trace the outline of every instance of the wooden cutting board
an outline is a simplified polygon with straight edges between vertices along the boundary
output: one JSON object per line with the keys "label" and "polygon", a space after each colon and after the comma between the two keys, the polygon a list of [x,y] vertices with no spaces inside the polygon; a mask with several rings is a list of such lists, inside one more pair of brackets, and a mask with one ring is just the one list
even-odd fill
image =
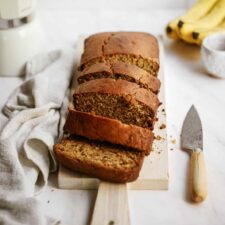
{"label": "wooden cutting board", "polygon": [[[127,189],[140,190],[168,190],[168,159],[167,138],[166,121],[165,98],[164,74],[163,67],[164,53],[163,48],[162,41],[161,37],[158,37],[159,44],[160,48],[160,65],[159,78],[161,82],[161,87],[159,95],[159,99],[162,103],[158,110],[158,120],[155,125],[154,130],[155,135],[156,139],[154,141],[153,146],[153,150],[149,156],[145,157],[144,163],[139,177],[136,181],[127,184]],[[100,181],[98,179],[89,177],[82,174],[71,171],[61,166],[60,166],[58,174],[58,184],[59,188],[64,189],[98,189]],[[78,58],[77,56],[78,63],[83,49],[83,43],[86,36],[82,36],[78,42],[76,47]],[[76,77],[75,75],[71,94],[73,91],[76,84]]]}

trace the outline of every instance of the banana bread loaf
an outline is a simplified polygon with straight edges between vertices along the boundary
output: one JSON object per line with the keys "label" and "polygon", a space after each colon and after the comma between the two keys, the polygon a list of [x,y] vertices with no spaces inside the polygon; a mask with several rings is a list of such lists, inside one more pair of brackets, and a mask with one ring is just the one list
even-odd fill
{"label": "banana bread loaf", "polygon": [[147,33],[137,32],[107,32],[95,34],[86,39],[84,49],[81,60],[81,65],[80,69],[82,70],[94,64],[101,62],[106,62],[111,63],[115,62],[120,61],[124,62],[128,64],[132,64],[136,65],[141,68],[156,76],[159,68],[159,50],[157,41],[155,37]]}
{"label": "banana bread loaf", "polygon": [[135,180],[138,176],[144,160],[144,155],[148,155],[151,151],[154,138],[153,127],[156,117],[157,110],[160,103],[157,96],[160,86],[160,82],[157,77],[159,66],[159,48],[156,38],[150,34],[138,32],[106,32],[93,35],[86,39],[79,69],[78,84],[73,95],[73,106],[69,106],[69,113],[63,130],[71,136],[61,140],[58,144],[54,145],[54,151],[59,162],[63,165],[73,170],[111,182],[130,182]]}
{"label": "banana bread loaf", "polygon": [[160,86],[160,82],[159,79],[153,76],[144,70],[134,65],[128,64],[121,62],[116,62],[111,64],[101,63],[97,63],[92,65],[88,68],[84,69],[83,71],[78,74],[77,80],[79,84],[83,83],[86,81],[88,81],[96,79],[104,78],[121,79],[129,81],[137,84],[142,88],[148,89],[157,94],[159,90]]}
{"label": "banana bread loaf", "polygon": [[78,85],[73,96],[74,100],[74,106],[76,110],[84,112],[89,112],[94,114],[116,119],[117,119],[126,124],[131,124],[139,126],[145,128],[153,129],[154,122],[157,109],[159,105],[159,101],[157,95],[148,90],[141,88],[135,83],[129,82],[121,79],[117,80],[109,78],[100,79],[88,81],[82,84]]}
{"label": "banana bread loaf", "polygon": [[154,136],[151,130],[132,125],[128,125],[124,124],[117,120],[108,118],[74,110],[72,106],[69,106],[69,113],[66,122],[64,126],[64,131],[69,133],[74,134],[88,138],[93,140],[106,141],[111,143],[129,147],[143,152],[147,155],[150,153],[152,145],[154,138]]}
{"label": "banana bread loaf", "polygon": [[106,181],[114,182],[118,182],[122,183],[129,182],[136,180],[139,175],[140,170],[142,166],[144,155],[143,153],[135,151],[130,151],[124,148],[105,143],[98,143],[78,137],[71,137],[62,139],[59,143],[54,145],[54,151],[57,158],[60,163],[66,167],[78,172],[81,172],[85,174],[99,178]]}

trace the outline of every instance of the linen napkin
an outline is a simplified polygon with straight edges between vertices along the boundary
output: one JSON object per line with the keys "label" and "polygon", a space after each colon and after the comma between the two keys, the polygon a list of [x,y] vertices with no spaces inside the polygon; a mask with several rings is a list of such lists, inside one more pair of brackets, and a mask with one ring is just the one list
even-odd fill
{"label": "linen napkin", "polygon": [[68,89],[71,78],[75,53],[73,49],[65,49],[62,51],[54,51],[36,56],[27,63],[26,70],[25,80],[10,96],[3,109],[3,113],[8,117],[8,121],[0,135],[0,224],[21,225],[38,225],[57,224],[57,220],[49,218],[43,211],[40,203],[34,197],[47,183],[49,172],[56,170],[56,163],[52,149],[53,145],[60,134],[63,121],[59,120],[64,115],[67,104],[68,94]]}

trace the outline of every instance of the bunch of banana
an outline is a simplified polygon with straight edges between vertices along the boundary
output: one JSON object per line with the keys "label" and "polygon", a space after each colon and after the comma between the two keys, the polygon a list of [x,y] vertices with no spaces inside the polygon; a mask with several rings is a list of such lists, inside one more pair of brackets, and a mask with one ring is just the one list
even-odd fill
{"label": "bunch of banana", "polygon": [[187,11],[186,14],[172,21],[167,25],[166,30],[167,35],[171,38],[176,40],[181,39],[189,43],[196,44],[200,45],[205,37],[211,34],[218,32],[225,32],[225,0],[198,0],[192,7],[192,8]]}

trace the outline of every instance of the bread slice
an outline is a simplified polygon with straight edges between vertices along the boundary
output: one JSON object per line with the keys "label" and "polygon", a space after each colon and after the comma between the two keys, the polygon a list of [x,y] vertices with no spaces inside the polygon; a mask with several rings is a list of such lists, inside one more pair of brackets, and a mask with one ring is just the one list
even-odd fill
{"label": "bread slice", "polygon": [[73,134],[79,135],[93,140],[106,141],[111,143],[120,145],[132,148],[136,150],[144,152],[147,156],[150,153],[152,145],[154,139],[154,135],[151,130],[132,125],[128,125],[124,124],[117,120],[95,115],[88,113],[77,111],[71,106],[69,108],[69,113],[67,117],[66,122],[64,126],[64,131]]}
{"label": "bread slice", "polygon": [[103,79],[92,80],[79,85],[77,87],[73,96],[74,104],[75,109],[79,111],[85,112],[89,112],[94,114],[103,116],[115,119],[117,119],[126,124],[131,124],[145,128],[153,129],[155,119],[155,115],[158,107],[160,103],[159,102],[157,95],[143,88],[139,88],[139,87],[136,83],[132,83],[125,80],[117,80],[109,78],[101,78]]}
{"label": "bread slice", "polygon": [[82,70],[96,63],[103,62],[111,63],[121,61],[126,63],[135,65],[147,71],[153,75],[157,76],[158,71],[159,67],[159,49],[157,41],[155,37],[150,34],[146,33],[138,32],[107,32],[103,33],[98,33],[91,36],[85,40],[84,51],[81,60],[81,65],[80,69]]}
{"label": "bread slice", "polygon": [[80,72],[77,78],[78,83],[80,84],[85,82],[86,81],[103,78],[121,79],[138,84],[140,88],[143,88],[148,89],[154,93],[158,93],[160,87],[160,83],[159,79],[153,76],[144,70],[134,65],[128,64],[121,62],[116,62],[111,64],[102,63],[98,63],[94,64]]}
{"label": "bread slice", "polygon": [[59,143],[54,145],[54,150],[56,157],[61,164],[66,167],[75,171],[99,178],[100,179],[111,182],[117,182],[122,183],[134,181],[138,178],[140,170],[142,166],[144,155],[143,153],[132,151],[127,150],[123,148],[104,143],[99,143],[77,137],[70,137],[62,139]]}

